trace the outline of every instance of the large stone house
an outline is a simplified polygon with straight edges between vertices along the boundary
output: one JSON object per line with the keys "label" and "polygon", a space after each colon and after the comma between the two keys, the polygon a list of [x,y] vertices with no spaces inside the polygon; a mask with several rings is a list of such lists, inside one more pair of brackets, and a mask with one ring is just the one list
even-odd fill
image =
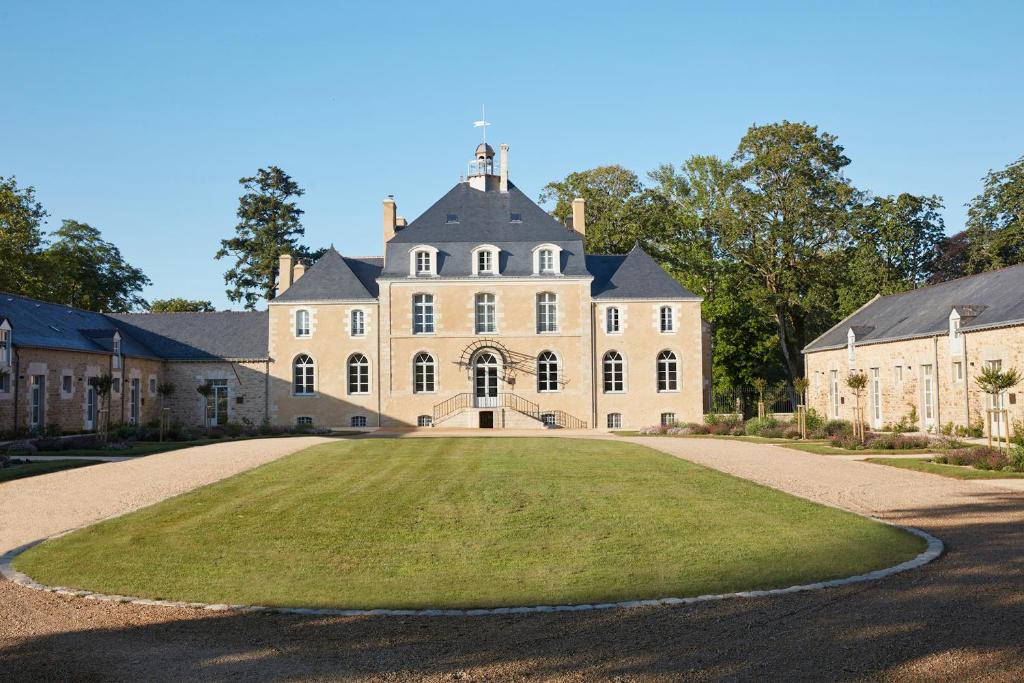
{"label": "large stone house", "polygon": [[[633,428],[657,422],[700,421],[707,364],[698,297],[684,289],[638,246],[626,255],[586,255],[583,199],[574,201],[572,227],[561,225],[509,181],[506,145],[497,164],[491,146],[479,145],[466,177],[411,224],[398,216],[393,198],[383,203],[384,257],[347,258],[332,248],[308,270],[289,256],[281,258],[278,294],[265,312],[102,315],[5,295],[0,297],[0,336],[9,373],[0,388],[0,430],[55,424],[66,430],[93,428],[97,416],[89,380],[102,374],[115,376],[112,422],[148,422],[164,409],[181,422],[307,424],[330,427]],[[178,387],[171,397],[157,397],[157,387],[167,381]],[[213,393],[204,398],[195,387],[209,384]]]}
{"label": "large stone house", "polygon": [[[1006,392],[995,401],[981,391],[974,380],[983,366],[1024,369],[1024,264],[888,296],[878,296],[808,345],[804,351],[807,376],[810,382],[808,404],[827,417],[853,419],[854,395],[845,383],[850,372],[866,372],[869,383],[864,397],[866,422],[875,429],[916,413],[916,428],[923,431],[938,430],[945,425],[984,425],[987,408],[1007,408],[1011,422],[1024,419],[1024,401],[1020,400],[1024,385]],[[994,431],[1001,433],[1008,425],[999,420]]]}

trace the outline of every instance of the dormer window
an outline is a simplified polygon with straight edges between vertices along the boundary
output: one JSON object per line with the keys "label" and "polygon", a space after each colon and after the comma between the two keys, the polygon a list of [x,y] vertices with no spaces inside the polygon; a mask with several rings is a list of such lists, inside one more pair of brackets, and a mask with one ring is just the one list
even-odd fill
{"label": "dormer window", "polygon": [[522,223],[522,213],[510,213],[510,223]]}
{"label": "dormer window", "polygon": [[113,340],[113,355],[117,356],[121,356],[121,341],[118,337]]}
{"label": "dormer window", "polygon": [[851,328],[848,332],[847,343],[848,359],[851,363],[855,361],[855,346],[856,336],[854,331]]}
{"label": "dormer window", "polygon": [[5,319],[0,325],[0,366],[9,367],[11,364],[11,330],[8,322]]}
{"label": "dormer window", "polygon": [[459,222],[458,215],[453,213],[446,214],[446,224],[456,224]]}
{"label": "dormer window", "polygon": [[499,266],[498,262],[499,250],[496,246],[490,245],[482,245],[475,248],[472,253],[472,275],[497,275],[499,271]]}
{"label": "dormer window", "polygon": [[961,330],[962,320],[959,312],[955,309],[951,311],[949,318],[949,346],[951,355],[961,355],[963,346],[963,334]]}
{"label": "dormer window", "polygon": [[551,244],[542,244],[534,248],[533,253],[533,271],[535,275],[555,275],[560,274],[560,257],[561,249],[555,245]]}
{"label": "dormer window", "polygon": [[412,249],[410,253],[410,276],[417,277],[426,277],[435,276],[437,272],[437,249],[428,245],[421,245]]}
{"label": "dormer window", "polygon": [[112,340],[112,367],[115,369],[120,369],[121,365],[121,355],[122,351],[121,342],[121,337],[119,333],[115,331]]}

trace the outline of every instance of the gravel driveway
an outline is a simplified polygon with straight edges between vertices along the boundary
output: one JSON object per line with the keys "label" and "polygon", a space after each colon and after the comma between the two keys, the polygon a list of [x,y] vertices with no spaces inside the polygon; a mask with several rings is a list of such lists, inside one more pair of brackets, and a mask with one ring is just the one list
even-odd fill
{"label": "gravel driveway", "polygon": [[[457,618],[346,618],[230,614],[101,603],[33,591],[0,580],[0,680],[364,679],[383,680],[439,679],[696,680],[784,678],[788,680],[1023,680],[1024,671],[1024,495],[990,483],[962,481],[752,443],[698,439],[636,438],[629,440],[812,499],[922,528],[946,541],[947,555],[921,569],[859,586],[763,599],[738,599],[680,608],[648,608],[564,614]],[[0,539],[8,539],[8,524],[15,523],[21,538],[38,535],[124,510],[229,474],[225,471],[180,482],[178,468],[156,461],[171,454],[0,484]],[[97,498],[89,488],[80,488],[75,477],[130,466],[138,468],[118,474],[93,504],[70,503],[77,496]],[[66,511],[57,523],[45,521],[53,504]],[[277,456],[270,454],[246,460],[236,471]],[[20,484],[37,488],[33,494],[14,493]],[[112,509],[106,499],[120,500]]]}

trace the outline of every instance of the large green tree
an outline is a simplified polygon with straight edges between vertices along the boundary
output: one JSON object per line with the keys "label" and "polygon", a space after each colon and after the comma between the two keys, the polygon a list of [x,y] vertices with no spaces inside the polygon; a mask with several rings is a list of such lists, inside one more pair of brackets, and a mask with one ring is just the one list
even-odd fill
{"label": "large green tree", "polygon": [[100,231],[90,225],[73,220],[64,220],[60,228],[53,233],[54,240],[41,256],[48,272],[47,287],[49,300],[87,310],[113,312],[125,312],[148,306],[140,294],[143,287],[152,283],[141,270],[127,263],[115,245],[102,239]]}
{"label": "large green tree", "polygon": [[1018,264],[1024,262],[1024,155],[1000,171],[991,171],[986,175],[982,192],[968,204],[967,233],[970,244],[966,266],[970,274]]}
{"label": "large green tree", "polygon": [[224,275],[229,300],[244,302],[245,308],[253,310],[261,299],[271,300],[275,297],[279,258],[283,253],[304,257],[308,251],[298,242],[305,232],[300,220],[303,213],[294,200],[304,194],[304,190],[286,173],[275,165],[257,170],[256,176],[240,178],[245,193],[240,197],[234,236],[223,240],[214,258],[234,258],[234,264]]}
{"label": "large green tree", "polygon": [[42,225],[48,214],[36,199],[34,187],[18,187],[15,176],[7,178],[0,177],[0,291],[40,298],[44,297],[43,279],[39,262],[39,251],[44,241]]}
{"label": "large green tree", "polygon": [[173,298],[155,300],[150,303],[148,311],[156,313],[163,312],[210,312],[215,311],[213,304],[207,300],[191,300],[178,297]]}

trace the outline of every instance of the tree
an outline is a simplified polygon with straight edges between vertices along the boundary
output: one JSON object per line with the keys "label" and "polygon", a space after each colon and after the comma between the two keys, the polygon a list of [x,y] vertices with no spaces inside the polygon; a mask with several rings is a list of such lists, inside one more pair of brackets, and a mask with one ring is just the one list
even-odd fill
{"label": "tree", "polygon": [[53,233],[55,239],[42,256],[50,275],[47,287],[49,300],[92,311],[125,312],[148,305],[140,295],[142,288],[151,283],[141,270],[127,263],[116,246],[103,240],[99,230],[87,224],[65,219],[61,227]]}
{"label": "tree", "polygon": [[854,210],[852,235],[858,246],[857,252],[867,257],[862,275],[869,275],[859,279],[858,285],[866,287],[873,278],[872,293],[889,294],[924,285],[932,276],[938,248],[945,238],[944,222],[939,212],[944,206],[938,196],[919,196],[903,193],[897,196],[876,197],[869,203],[859,206]]}
{"label": "tree", "polygon": [[944,238],[936,246],[936,254],[932,266],[932,275],[928,284],[936,284],[961,277],[967,273],[968,267],[968,261],[971,249],[970,239],[966,231],[962,231]]}
{"label": "tree", "polygon": [[305,234],[300,220],[303,212],[293,200],[304,195],[304,190],[286,173],[276,166],[258,169],[256,176],[240,178],[239,182],[245,190],[240,198],[237,213],[239,220],[235,227],[235,236],[221,241],[221,247],[214,256],[217,260],[231,256],[235,264],[224,274],[224,282],[230,286],[226,293],[231,301],[244,301],[246,309],[253,310],[261,298],[271,300],[275,296],[279,259],[283,253],[303,257],[307,254],[297,239]]}
{"label": "tree", "polygon": [[149,312],[157,313],[162,312],[210,312],[215,311],[213,304],[207,300],[191,300],[183,298],[155,299],[149,306]]}
{"label": "tree", "polygon": [[972,200],[968,205],[967,231],[970,243],[969,255],[967,261],[968,274],[978,273],[1024,262],[1024,155],[999,172],[990,171],[985,177],[983,192]]}
{"label": "tree", "polygon": [[43,243],[42,224],[48,214],[36,199],[34,187],[18,188],[15,176],[7,178],[0,177],[0,265],[0,291],[41,298],[43,294],[43,281],[38,262],[38,253]]}
{"label": "tree", "polygon": [[835,318],[833,301],[828,301],[821,283],[834,283],[836,252],[848,244],[848,216],[859,195],[841,172],[850,162],[835,137],[808,124],[787,122],[750,127],[732,158],[735,168],[730,196],[730,217],[722,223],[722,249],[759,278],[764,305],[773,313],[777,336],[789,383],[803,375],[801,350],[825,321]]}

